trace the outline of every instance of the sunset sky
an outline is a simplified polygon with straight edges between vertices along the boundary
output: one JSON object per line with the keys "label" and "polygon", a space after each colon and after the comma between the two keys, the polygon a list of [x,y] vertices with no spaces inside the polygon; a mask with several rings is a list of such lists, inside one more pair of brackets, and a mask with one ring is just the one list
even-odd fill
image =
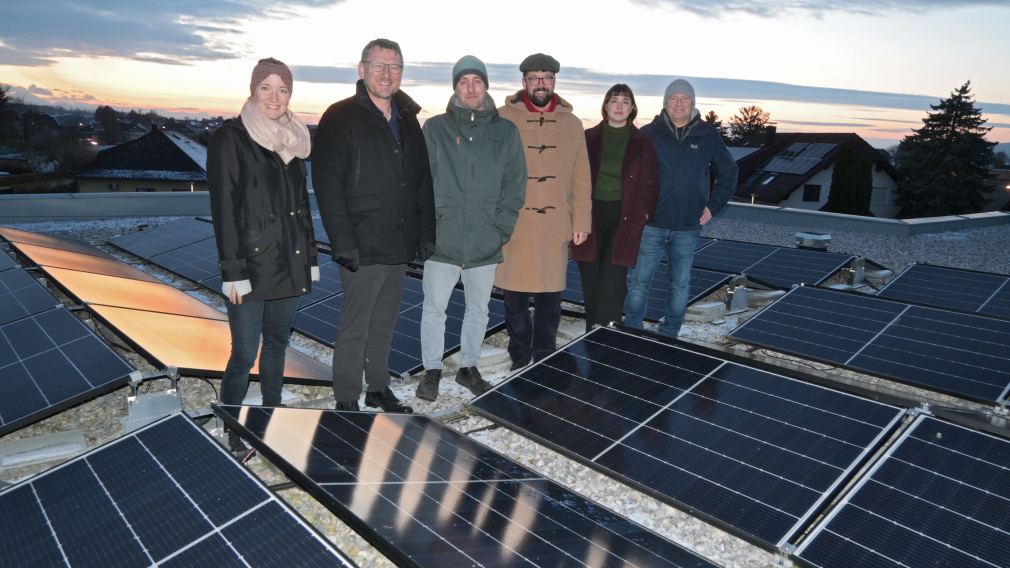
{"label": "sunset sky", "polygon": [[370,39],[384,36],[402,44],[406,65],[403,88],[423,106],[422,118],[442,112],[451,92],[451,66],[461,55],[474,54],[488,63],[492,95],[497,103],[520,86],[519,61],[536,50],[552,54],[562,63],[556,91],[575,105],[576,113],[590,125],[598,120],[602,93],[614,82],[629,82],[639,99],[640,123],[658,113],[663,88],[673,77],[685,77],[695,83],[700,111],[715,110],[725,121],[742,106],[756,103],[769,111],[781,131],[855,131],[879,147],[891,145],[919,124],[928,107],[970,79],[976,99],[993,128],[991,140],[1010,142],[1010,2],[986,0],[852,0],[845,2],[818,0],[616,0],[604,2],[491,3],[432,0],[413,2],[294,0],[287,1],[141,0],[48,0],[40,2],[8,0],[0,24],[0,81],[27,102],[85,106],[109,104],[119,109],[153,109],[181,116],[235,115],[248,93],[249,72],[257,59],[273,55],[291,65],[296,75],[292,107],[312,123],[330,103],[352,94],[361,47]]}

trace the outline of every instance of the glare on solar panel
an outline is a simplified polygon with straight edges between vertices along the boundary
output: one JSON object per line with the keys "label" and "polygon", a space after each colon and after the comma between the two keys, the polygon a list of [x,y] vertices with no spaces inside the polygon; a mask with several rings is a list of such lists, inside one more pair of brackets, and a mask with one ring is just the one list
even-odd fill
{"label": "glare on solar panel", "polygon": [[293,479],[398,565],[440,568],[447,566],[559,566],[563,565],[711,567],[715,565],[593,502],[586,499],[429,418],[420,416],[324,411],[300,409],[221,406],[214,411]]}
{"label": "glare on solar panel", "polygon": [[921,415],[831,513],[819,524],[796,550],[795,556],[808,565],[826,568],[847,568],[853,566],[895,567],[916,566],[956,566],[960,568],[987,568],[1006,565],[1010,539],[1010,441],[930,417]]}
{"label": "glare on solar panel", "polygon": [[41,266],[67,269],[157,283],[161,281],[149,274],[114,258],[108,258],[19,243],[17,247],[20,252],[35,264]]}
{"label": "glare on solar panel", "polygon": [[597,328],[553,355],[523,371],[474,400],[469,406],[480,414],[532,437],[559,451],[768,548],[778,548],[799,532],[896,426],[902,414],[901,409],[687,349],[608,328]]}
{"label": "glare on solar panel", "polygon": [[[225,321],[114,307],[95,304],[88,307],[107,325],[115,330],[135,349],[155,364],[162,367],[173,366],[186,373],[198,375],[220,377],[225,368],[230,354],[230,335],[228,323]],[[331,371],[328,367],[293,349],[288,347],[285,368],[285,380],[293,383],[327,386],[332,384]],[[258,366],[254,366],[252,373],[258,373]]]}
{"label": "glare on solar panel", "polygon": [[0,491],[0,527],[5,535],[0,541],[0,557],[5,565],[18,566],[206,566],[355,566],[349,560],[241,466],[187,418],[177,414],[129,434],[5,490]]}
{"label": "glare on solar panel", "polygon": [[67,239],[50,235],[20,230],[7,227],[0,227],[0,236],[14,244],[23,244],[32,245],[108,258],[112,257],[96,247],[77,240]]}
{"label": "glare on solar panel", "polygon": [[791,291],[729,334],[732,339],[835,364],[921,387],[973,400],[994,403],[1005,398],[1010,382],[1010,357],[1006,348],[1010,343],[1010,322],[985,316],[924,307],[852,293],[802,286]]}

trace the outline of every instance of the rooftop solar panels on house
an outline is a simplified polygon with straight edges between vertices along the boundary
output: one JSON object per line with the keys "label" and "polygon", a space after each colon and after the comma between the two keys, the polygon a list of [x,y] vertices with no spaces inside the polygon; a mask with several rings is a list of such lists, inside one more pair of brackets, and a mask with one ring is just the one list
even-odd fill
{"label": "rooftop solar panels on house", "polygon": [[715,565],[456,432],[422,416],[277,408],[223,406],[214,410],[295,481],[398,565],[442,568],[452,566],[625,566],[711,567]]}
{"label": "rooftop solar panels on house", "polygon": [[[49,310],[5,324],[0,326],[0,436],[124,385],[133,369],[65,308],[51,306]],[[8,533],[1,540],[10,539]]]}
{"label": "rooftop solar panels on house", "polygon": [[39,282],[20,267],[12,267],[0,272],[0,325],[12,322],[50,309],[59,305],[59,301],[42,286]]}
{"label": "rooftop solar panels on house", "polygon": [[165,284],[132,280],[103,275],[49,267],[44,267],[45,271],[58,286],[79,302],[86,304],[97,304],[226,321],[227,315],[189,295]]}
{"label": "rooftop solar panels on house", "polygon": [[471,407],[480,414],[530,436],[559,451],[768,548],[782,546],[808,522],[895,427],[903,413],[901,409],[613,329],[599,327],[472,401]]}
{"label": "rooftop solar panels on house", "polygon": [[[389,371],[395,375],[411,373],[421,368],[420,327],[423,298],[422,279],[406,276],[404,282],[399,314],[389,359]],[[293,327],[302,334],[333,347],[340,321],[343,294],[339,294],[298,310]],[[456,288],[452,293],[447,310],[445,346],[447,355],[459,348],[462,321],[465,310],[465,298],[462,290]],[[504,326],[504,303],[500,300],[492,298],[489,305],[488,333],[492,333]]]}
{"label": "rooftop solar panels on house", "polygon": [[185,218],[155,226],[139,231],[122,235],[109,241],[109,243],[142,258],[147,258],[209,238],[214,237],[213,224],[191,218]]}
{"label": "rooftop solar panels on house", "polygon": [[786,289],[798,284],[819,284],[825,281],[850,263],[855,257],[851,255],[780,247],[769,245],[732,241],[718,240],[695,253],[694,260],[694,267],[721,272],[746,275],[750,280],[776,288]]}
{"label": "rooftop solar panels on house", "polygon": [[[219,377],[223,374],[230,354],[230,335],[228,323],[217,319],[208,319],[94,304],[88,308],[105,324],[116,331],[136,350],[159,367],[175,366],[184,374]],[[286,354],[285,380],[294,383],[329,387],[332,383],[330,368],[289,347]],[[255,374],[259,371],[257,366],[251,371]]]}
{"label": "rooftop solar panels on house", "polygon": [[1010,276],[999,274],[928,265],[913,264],[879,291],[878,296],[899,300],[913,302],[1002,317],[1010,320]]}
{"label": "rooftop solar panels on house", "polygon": [[32,245],[109,258],[111,256],[95,247],[76,240],[66,239],[50,235],[25,231],[6,227],[0,227],[0,236],[12,243]]}
{"label": "rooftop solar panels on house", "polygon": [[983,402],[994,403],[1005,399],[1010,378],[1010,321],[934,308],[924,307],[852,293],[807,287],[792,290],[732,332],[729,338],[878,375],[924,388]]}
{"label": "rooftop solar panels on house", "polygon": [[133,432],[37,476],[0,492],[0,560],[5,566],[170,567],[197,566],[354,566],[349,560],[233,459],[186,417],[175,415]]}
{"label": "rooftop solar panels on house", "polygon": [[808,565],[827,568],[871,567],[948,566],[962,568],[988,568],[1007,565],[1010,540],[1010,441],[926,416],[919,416],[914,424],[826,518],[797,549],[796,556]]}
{"label": "rooftop solar panels on house", "polygon": [[147,273],[111,257],[103,257],[32,245],[16,243],[15,246],[19,252],[33,263],[40,266],[60,268],[157,283],[161,281]]}

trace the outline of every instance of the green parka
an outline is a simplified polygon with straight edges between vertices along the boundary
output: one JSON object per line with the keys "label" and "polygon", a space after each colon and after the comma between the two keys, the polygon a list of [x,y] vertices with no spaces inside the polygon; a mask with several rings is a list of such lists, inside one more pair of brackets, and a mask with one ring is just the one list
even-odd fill
{"label": "green parka", "polygon": [[428,119],[423,127],[433,182],[436,217],[436,248],[432,260],[468,268],[500,263],[502,259],[501,247],[511,238],[520,209],[524,203],[527,173],[522,144],[516,127],[510,122],[501,118],[490,95],[486,96],[483,108],[475,111],[463,107],[454,94],[449,102],[446,113]]}

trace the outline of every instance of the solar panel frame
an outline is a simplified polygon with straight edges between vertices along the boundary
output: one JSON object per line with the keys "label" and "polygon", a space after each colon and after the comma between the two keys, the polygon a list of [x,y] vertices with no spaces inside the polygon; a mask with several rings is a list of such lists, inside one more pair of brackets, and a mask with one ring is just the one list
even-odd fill
{"label": "solar panel frame", "polygon": [[996,273],[963,269],[919,263],[914,263],[905,269],[877,292],[876,296],[922,305],[926,305],[1010,319],[1010,276]]}
{"label": "solar panel frame", "polygon": [[[714,271],[747,276],[748,280],[771,288],[788,289],[797,284],[819,285],[831,278],[855,259],[854,255],[808,250],[729,240],[720,240],[695,253],[693,267]],[[797,268],[802,269],[801,277],[779,276],[788,271],[791,264],[795,273]]]}
{"label": "solar panel frame", "polygon": [[108,243],[135,256],[146,259],[214,236],[214,230],[212,225],[203,221],[192,218],[184,218],[154,226],[138,231],[121,235],[108,241]]}
{"label": "solar panel frame", "polygon": [[16,247],[19,255],[35,265],[45,267],[61,268],[155,283],[161,283],[162,281],[147,273],[113,257],[103,257],[50,248],[18,243]]}
{"label": "solar panel frame", "polygon": [[[585,556],[598,557],[601,566],[623,561],[620,565],[655,565],[715,567],[710,561],[567,489],[426,416],[318,410],[213,405],[214,412],[289,477],[399,566],[496,565],[583,565]],[[646,564],[609,554],[608,541],[615,541],[637,552],[634,560],[650,559]],[[354,508],[358,501],[368,501],[368,514],[380,507],[393,508],[380,519],[362,518]],[[410,523],[419,524],[436,538],[421,542],[409,532]],[[597,530],[581,532],[563,520],[581,520]],[[603,557],[584,551],[569,548],[571,541],[583,542]],[[477,546],[453,539],[452,531],[490,546]],[[536,546],[554,555],[523,556],[521,552]],[[292,417],[287,424],[273,425],[274,414]],[[431,505],[439,510],[434,523],[425,524],[420,518],[431,518]],[[325,443],[336,446],[330,455],[318,448]],[[297,451],[300,466],[283,456]],[[294,447],[277,449],[272,445],[283,441]],[[505,499],[512,509],[495,505]],[[382,489],[393,486],[392,497]],[[273,444],[264,440],[264,435],[272,436]],[[539,528],[538,520],[552,528]],[[497,517],[503,518],[507,524],[504,528]],[[452,492],[458,499],[442,494]]]}
{"label": "solar panel frame", "polygon": [[15,246],[19,244],[26,244],[90,255],[106,258],[112,258],[112,256],[94,246],[77,240],[67,239],[46,234],[26,231],[5,227],[0,227],[0,236]]}
{"label": "solar panel frame", "polygon": [[[754,544],[770,550],[780,549],[795,538],[896,428],[904,409],[819,385],[807,383],[801,378],[790,376],[799,374],[768,366],[752,366],[734,362],[732,358],[654,338],[646,338],[644,334],[623,332],[617,329],[601,327],[578,339],[563,350],[529,367],[470,402],[468,406],[476,412],[546,446],[654,497],[678,507]],[[629,458],[619,452],[646,424],[656,422],[672,408],[706,411],[706,405],[692,401],[698,392],[712,392],[713,385],[720,384],[735,373],[752,373],[808,393],[834,398],[834,405],[841,401],[874,411],[874,423],[866,422],[872,427],[862,434],[863,445],[851,445],[842,456],[841,444],[816,450],[821,459],[836,460],[847,466],[837,468],[833,477],[819,480],[821,491],[803,501],[795,494],[789,497],[790,507],[800,507],[800,512],[778,514],[778,532],[766,527],[767,523],[754,523],[759,531],[751,531],[735,526],[719,515],[736,515],[740,519],[755,519],[747,516],[761,510],[779,510],[769,503],[758,509],[740,504],[754,499],[750,495],[775,488],[766,486],[785,483],[788,464],[774,461],[779,454],[767,455],[774,448],[766,442],[760,443],[768,471],[735,497],[739,502],[724,500],[732,492],[711,481],[712,489],[703,495],[703,487],[696,481],[674,480],[675,464],[667,469],[651,471],[628,469]],[[537,368],[552,364],[551,360],[599,334],[611,334],[603,339],[595,340],[600,350],[611,349],[619,333],[638,342],[647,341],[670,348],[653,352],[654,359],[644,358],[636,362],[617,360],[589,364],[557,362],[569,369],[576,364],[581,371],[598,365],[612,368],[604,382],[588,381],[597,385],[585,391],[592,399],[577,404],[569,392],[578,392],[579,379],[569,379],[569,373],[554,380],[548,370],[541,372],[542,379],[536,378]],[[510,387],[516,392],[504,406],[517,414],[510,406],[530,406],[530,400],[539,400],[535,383],[555,380],[567,390],[552,389],[542,390],[545,404],[538,412],[542,425],[524,423],[530,416],[505,416],[485,407],[493,405],[492,398]],[[698,456],[686,456],[692,447],[686,444],[676,454],[693,463],[718,471],[718,475],[732,476],[737,474],[711,460],[698,461]],[[665,390],[651,381],[674,380],[659,362],[669,359],[665,365],[681,366],[689,363],[694,367],[681,369],[687,372],[677,384],[663,383]],[[841,425],[824,423],[798,425],[803,437],[821,433],[818,429],[835,428],[834,434],[838,434]],[[792,406],[809,414],[819,412],[822,417],[830,415],[842,421],[849,418],[840,410],[831,413],[797,402]],[[623,377],[628,377],[635,391],[617,389],[615,395],[608,391]],[[707,445],[692,446],[696,450],[719,455]],[[643,404],[662,407],[652,414],[645,408],[634,409]],[[666,434],[666,430],[647,427],[649,432]],[[601,440],[597,441],[581,432],[594,433]],[[737,396],[738,404],[746,404],[746,397]],[[742,445],[736,452],[754,451]],[[577,419],[588,425],[570,426]],[[648,444],[647,439],[637,439],[636,444]],[[713,509],[722,506],[724,512],[717,514]],[[672,487],[666,491],[659,486],[664,483]],[[777,408],[776,412],[789,414],[784,408]],[[529,388],[517,380],[535,385]],[[533,427],[542,430],[545,434],[534,432]],[[614,467],[626,468],[627,473],[620,471]],[[823,438],[821,444],[831,438]]]}
{"label": "solar panel frame", "polygon": [[[800,565],[815,568],[847,567],[856,565],[893,566],[926,565],[972,567],[1003,565],[1010,543],[1010,524],[1006,513],[1010,492],[1005,482],[997,483],[993,477],[1010,470],[1010,440],[920,413],[842,498],[810,531],[791,555]],[[903,543],[904,559],[890,558],[865,539]],[[993,445],[984,450],[968,445],[968,437]],[[969,553],[951,541],[960,540],[962,546],[972,542],[977,550]],[[971,478],[992,480],[986,488],[971,483]],[[910,527],[900,521],[901,517],[921,523],[921,527]],[[977,472],[978,465],[989,472]],[[912,477],[913,472],[925,477]]]}
{"label": "solar panel frame", "polygon": [[[845,291],[801,286],[793,289],[728,334],[730,339],[851,369],[926,389],[970,400],[992,404],[1005,400],[1010,390],[1010,361],[994,356],[1001,347],[1010,344],[1010,323],[998,318],[917,305]],[[930,358],[929,367],[914,367],[913,371],[902,373],[897,370],[912,364],[876,356],[881,350],[896,350],[907,343],[923,343],[923,352],[912,353],[919,363]],[[933,318],[958,327],[958,333],[948,333],[932,343],[927,341],[930,330],[919,330],[909,325],[902,319]],[[815,320],[790,312],[825,301],[833,302],[817,309],[826,313],[824,318]],[[972,337],[989,333],[1007,337],[1004,342],[985,340],[993,345],[977,344],[972,351],[964,346]],[[755,328],[766,325],[800,330],[802,338]],[[938,384],[945,374],[965,381],[960,389]],[[836,333],[796,326],[807,320]],[[964,361],[938,356],[946,350],[964,357]],[[865,317],[854,318],[860,308],[866,312]],[[963,369],[962,375],[953,375],[952,371]],[[849,325],[838,323],[847,319],[852,320]],[[797,347],[810,345],[805,351]],[[998,368],[983,365],[1004,365]],[[904,335],[906,327],[911,335]]]}
{"label": "solar panel frame", "polygon": [[[44,312],[0,326],[0,388],[4,395],[0,400],[0,436],[4,435],[125,386],[135,369],[65,308],[60,305]],[[33,338],[44,339],[49,345],[28,344]],[[101,370],[102,376],[94,375]],[[21,389],[20,394],[12,389]]]}
{"label": "solar panel frame", "polygon": [[[188,418],[177,413],[140,428],[15,485],[0,490],[0,502],[20,501],[17,522],[0,512],[0,525],[5,527],[6,559],[17,565],[127,566],[132,565],[225,565],[225,561],[246,559],[245,565],[275,564],[289,561],[301,565],[354,567],[353,563],[295,511],[274,494]],[[88,522],[74,522],[85,514]],[[221,557],[207,553],[225,553]]]}

